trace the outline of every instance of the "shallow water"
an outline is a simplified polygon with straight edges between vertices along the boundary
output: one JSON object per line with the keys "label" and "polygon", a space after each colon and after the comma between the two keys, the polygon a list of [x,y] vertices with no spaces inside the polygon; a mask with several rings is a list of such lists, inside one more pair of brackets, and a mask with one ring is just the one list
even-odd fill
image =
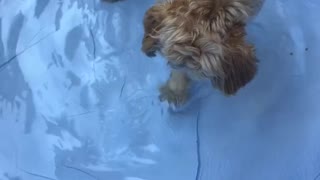
{"label": "shallow water", "polygon": [[45,179],[68,180],[72,179],[87,180],[93,179],[114,180],[253,180],[315,180],[320,170],[320,113],[319,108],[320,94],[320,41],[319,0],[267,0],[258,16],[249,24],[248,31],[249,38],[256,46],[260,62],[258,76],[235,97],[226,98],[207,84],[197,84],[193,89],[193,97],[187,106],[179,110],[170,110],[167,105],[159,102],[157,87],[168,78],[168,70],[164,60],[160,57],[149,59],[140,52],[140,44],[143,33],[141,23],[144,12],[154,1],[130,0],[114,4],[104,4],[96,0],[27,0],[0,0],[0,65],[1,84],[0,91],[0,180],[32,180]]}

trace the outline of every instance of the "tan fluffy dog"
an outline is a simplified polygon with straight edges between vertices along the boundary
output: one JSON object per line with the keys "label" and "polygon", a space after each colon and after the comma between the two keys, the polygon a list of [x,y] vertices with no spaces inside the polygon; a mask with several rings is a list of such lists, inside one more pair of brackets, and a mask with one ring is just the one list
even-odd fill
{"label": "tan fluffy dog", "polygon": [[142,45],[142,50],[146,55],[151,57],[156,55],[156,52],[160,52],[167,60],[172,69],[170,78],[165,85],[160,88],[161,93],[160,98],[176,105],[180,105],[186,102],[188,95],[188,90],[191,80],[199,78],[207,78],[212,82],[213,86],[219,89],[226,95],[233,95],[242,87],[251,81],[254,77],[257,71],[257,62],[254,47],[247,42],[245,28],[248,19],[256,14],[261,6],[261,0],[165,0],[154,5],[146,12],[144,20],[144,27],[145,33]]}

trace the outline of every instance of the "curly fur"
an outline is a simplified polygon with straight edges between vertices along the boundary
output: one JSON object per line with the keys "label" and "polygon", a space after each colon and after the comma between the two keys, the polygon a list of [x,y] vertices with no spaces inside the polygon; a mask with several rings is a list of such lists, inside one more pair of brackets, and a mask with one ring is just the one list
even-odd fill
{"label": "curly fur", "polygon": [[168,60],[168,64],[174,69],[180,69],[191,78],[195,75],[201,76],[210,79],[213,85],[227,95],[232,95],[252,80],[257,72],[257,62],[254,47],[246,41],[246,37],[245,26],[248,19],[256,14],[261,6],[261,0],[168,0],[158,3],[151,7],[146,13],[144,19],[144,29],[145,33],[142,45],[142,51],[151,57],[156,55],[156,52],[160,52]]}

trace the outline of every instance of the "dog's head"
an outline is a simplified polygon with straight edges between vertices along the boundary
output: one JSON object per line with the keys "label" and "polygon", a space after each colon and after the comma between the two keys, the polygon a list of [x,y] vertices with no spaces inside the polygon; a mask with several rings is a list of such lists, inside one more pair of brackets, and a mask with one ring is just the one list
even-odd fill
{"label": "dog's head", "polygon": [[256,59],[253,46],[247,43],[245,39],[245,26],[246,20],[251,14],[251,10],[248,5],[243,3],[250,0],[173,0],[157,4],[150,8],[146,13],[144,20],[145,33],[142,45],[142,50],[149,56],[155,56],[157,51],[166,57],[169,65],[173,68],[180,68],[196,74],[200,74],[205,77],[211,80],[213,85],[228,95],[234,94],[242,87],[252,80],[255,75],[257,70]]}

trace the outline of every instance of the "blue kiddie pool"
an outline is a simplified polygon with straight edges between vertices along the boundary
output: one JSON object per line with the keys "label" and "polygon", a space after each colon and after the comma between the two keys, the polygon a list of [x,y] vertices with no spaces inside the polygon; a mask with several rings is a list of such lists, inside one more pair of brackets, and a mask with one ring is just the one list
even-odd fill
{"label": "blue kiddie pool", "polygon": [[0,176],[0,180],[320,180],[320,11],[320,0],[266,0],[259,14],[247,27],[249,40],[256,46],[259,63],[259,70],[255,79],[239,91],[236,96],[226,97],[206,83],[199,82],[192,87],[192,96],[188,104],[181,108],[174,109],[158,100],[158,88],[169,77],[169,70],[163,57],[148,58],[140,51],[143,34],[142,18],[145,12],[154,2],[150,0],[127,0],[110,4],[94,0],[0,0]]}

